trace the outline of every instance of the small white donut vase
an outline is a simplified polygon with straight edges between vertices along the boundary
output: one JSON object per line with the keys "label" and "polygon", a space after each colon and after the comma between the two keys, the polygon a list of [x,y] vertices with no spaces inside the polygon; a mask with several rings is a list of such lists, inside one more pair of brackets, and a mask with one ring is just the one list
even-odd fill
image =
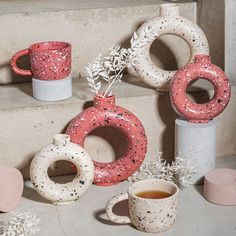
{"label": "small white donut vase", "polygon": [[[146,22],[139,28],[137,32],[138,38],[143,43],[138,47],[134,65],[134,68],[136,72],[148,85],[157,89],[157,90],[164,91],[168,92],[169,88],[169,84],[176,71],[172,71],[164,70],[155,65],[152,61],[150,54],[150,48],[153,42],[159,37],[163,35],[174,35],[178,36],[184,40],[188,45],[190,49],[190,57],[188,63],[193,62],[194,56],[198,54],[209,54],[209,48],[207,39],[204,33],[198,25],[191,21],[184,18],[179,15],[179,5],[171,3],[169,4],[162,4],[160,8],[160,16]],[[153,37],[145,37],[150,33]]]}
{"label": "small white donut vase", "polygon": [[[77,144],[70,142],[70,136],[63,134],[59,134],[54,136],[54,142],[42,149],[36,154],[31,163],[30,170],[30,176],[34,187],[39,194],[43,197],[51,202],[56,205],[68,205],[79,199],[88,189],[92,183],[94,176],[94,166],[93,162],[86,151],[82,147]],[[48,175],[48,169],[51,164],[60,160],[64,160],[68,161],[72,163],[76,166],[77,170],[77,174],[73,180],[67,183],[63,184],[57,183],[51,180]]]}

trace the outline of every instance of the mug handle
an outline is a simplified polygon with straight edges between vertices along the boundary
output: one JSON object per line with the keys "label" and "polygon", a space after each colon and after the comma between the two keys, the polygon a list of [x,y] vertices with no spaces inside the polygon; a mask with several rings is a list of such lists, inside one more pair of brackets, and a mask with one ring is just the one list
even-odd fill
{"label": "mug handle", "polygon": [[129,217],[125,216],[121,216],[114,214],[112,210],[115,204],[121,201],[128,199],[128,193],[120,193],[112,198],[107,204],[106,209],[106,213],[109,219],[113,222],[121,224],[126,224],[131,223],[131,221]]}
{"label": "mug handle", "polygon": [[11,67],[13,71],[17,74],[28,76],[32,76],[32,74],[31,70],[27,70],[21,69],[17,67],[16,63],[19,57],[21,57],[25,55],[29,54],[29,49],[26,49],[22,50],[14,54],[11,60]]}

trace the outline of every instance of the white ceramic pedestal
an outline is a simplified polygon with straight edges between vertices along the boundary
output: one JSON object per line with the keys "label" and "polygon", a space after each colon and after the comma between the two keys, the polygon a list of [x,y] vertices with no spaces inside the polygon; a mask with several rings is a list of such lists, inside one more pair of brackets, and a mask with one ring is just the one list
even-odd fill
{"label": "white ceramic pedestal", "polygon": [[215,130],[216,128],[214,120],[209,122],[210,123],[202,124],[191,123],[181,118],[177,118],[175,122],[175,155],[189,160],[190,164],[197,167],[197,174],[193,176],[192,182],[195,184],[200,184],[203,182],[203,178],[206,173],[215,167],[215,149],[216,143]]}
{"label": "white ceramic pedestal", "polygon": [[69,76],[67,78],[59,80],[44,80],[32,79],[33,95],[34,98],[38,100],[45,101],[57,101],[67,99],[71,97],[72,95],[72,78],[73,77]]}

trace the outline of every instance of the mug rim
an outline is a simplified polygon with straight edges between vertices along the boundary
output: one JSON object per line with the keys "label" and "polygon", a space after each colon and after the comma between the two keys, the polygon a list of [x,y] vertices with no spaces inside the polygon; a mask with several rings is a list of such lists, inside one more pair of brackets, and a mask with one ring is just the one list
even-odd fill
{"label": "mug rim", "polygon": [[[130,186],[129,186],[128,190],[128,194],[134,198],[144,201],[164,201],[168,199],[170,199],[174,197],[178,194],[180,190],[178,186],[173,182],[167,180],[161,179],[157,179],[153,178],[151,179],[146,179],[138,181],[134,183]],[[138,196],[132,192],[132,188],[136,185],[141,183],[139,182],[152,182],[150,181],[154,181],[156,182],[170,184],[168,185],[174,186],[176,191],[168,197],[156,199],[148,198],[143,198]]]}
{"label": "mug rim", "polygon": [[71,48],[71,44],[69,42],[61,41],[42,41],[44,42],[40,42],[32,44],[29,48],[30,51],[40,51],[38,52],[45,51],[57,51],[58,49],[41,49],[35,48],[40,45],[53,44],[63,44],[64,46],[60,48],[62,49],[67,48]]}

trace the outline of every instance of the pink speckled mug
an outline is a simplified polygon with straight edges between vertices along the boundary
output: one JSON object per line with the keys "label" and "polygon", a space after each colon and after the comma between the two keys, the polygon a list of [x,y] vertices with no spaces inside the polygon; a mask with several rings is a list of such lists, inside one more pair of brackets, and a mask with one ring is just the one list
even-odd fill
{"label": "pink speckled mug", "polygon": [[[11,67],[13,71],[17,74],[28,76],[33,76],[34,79],[43,80],[57,80],[64,79],[69,76],[71,69],[71,44],[66,42],[60,42],[53,41],[49,42],[43,42],[31,45],[29,48],[22,50],[18,52],[12,57],[11,62]],[[19,57],[29,54],[30,58],[31,66],[31,70],[26,70],[18,68],[16,63]]]}

